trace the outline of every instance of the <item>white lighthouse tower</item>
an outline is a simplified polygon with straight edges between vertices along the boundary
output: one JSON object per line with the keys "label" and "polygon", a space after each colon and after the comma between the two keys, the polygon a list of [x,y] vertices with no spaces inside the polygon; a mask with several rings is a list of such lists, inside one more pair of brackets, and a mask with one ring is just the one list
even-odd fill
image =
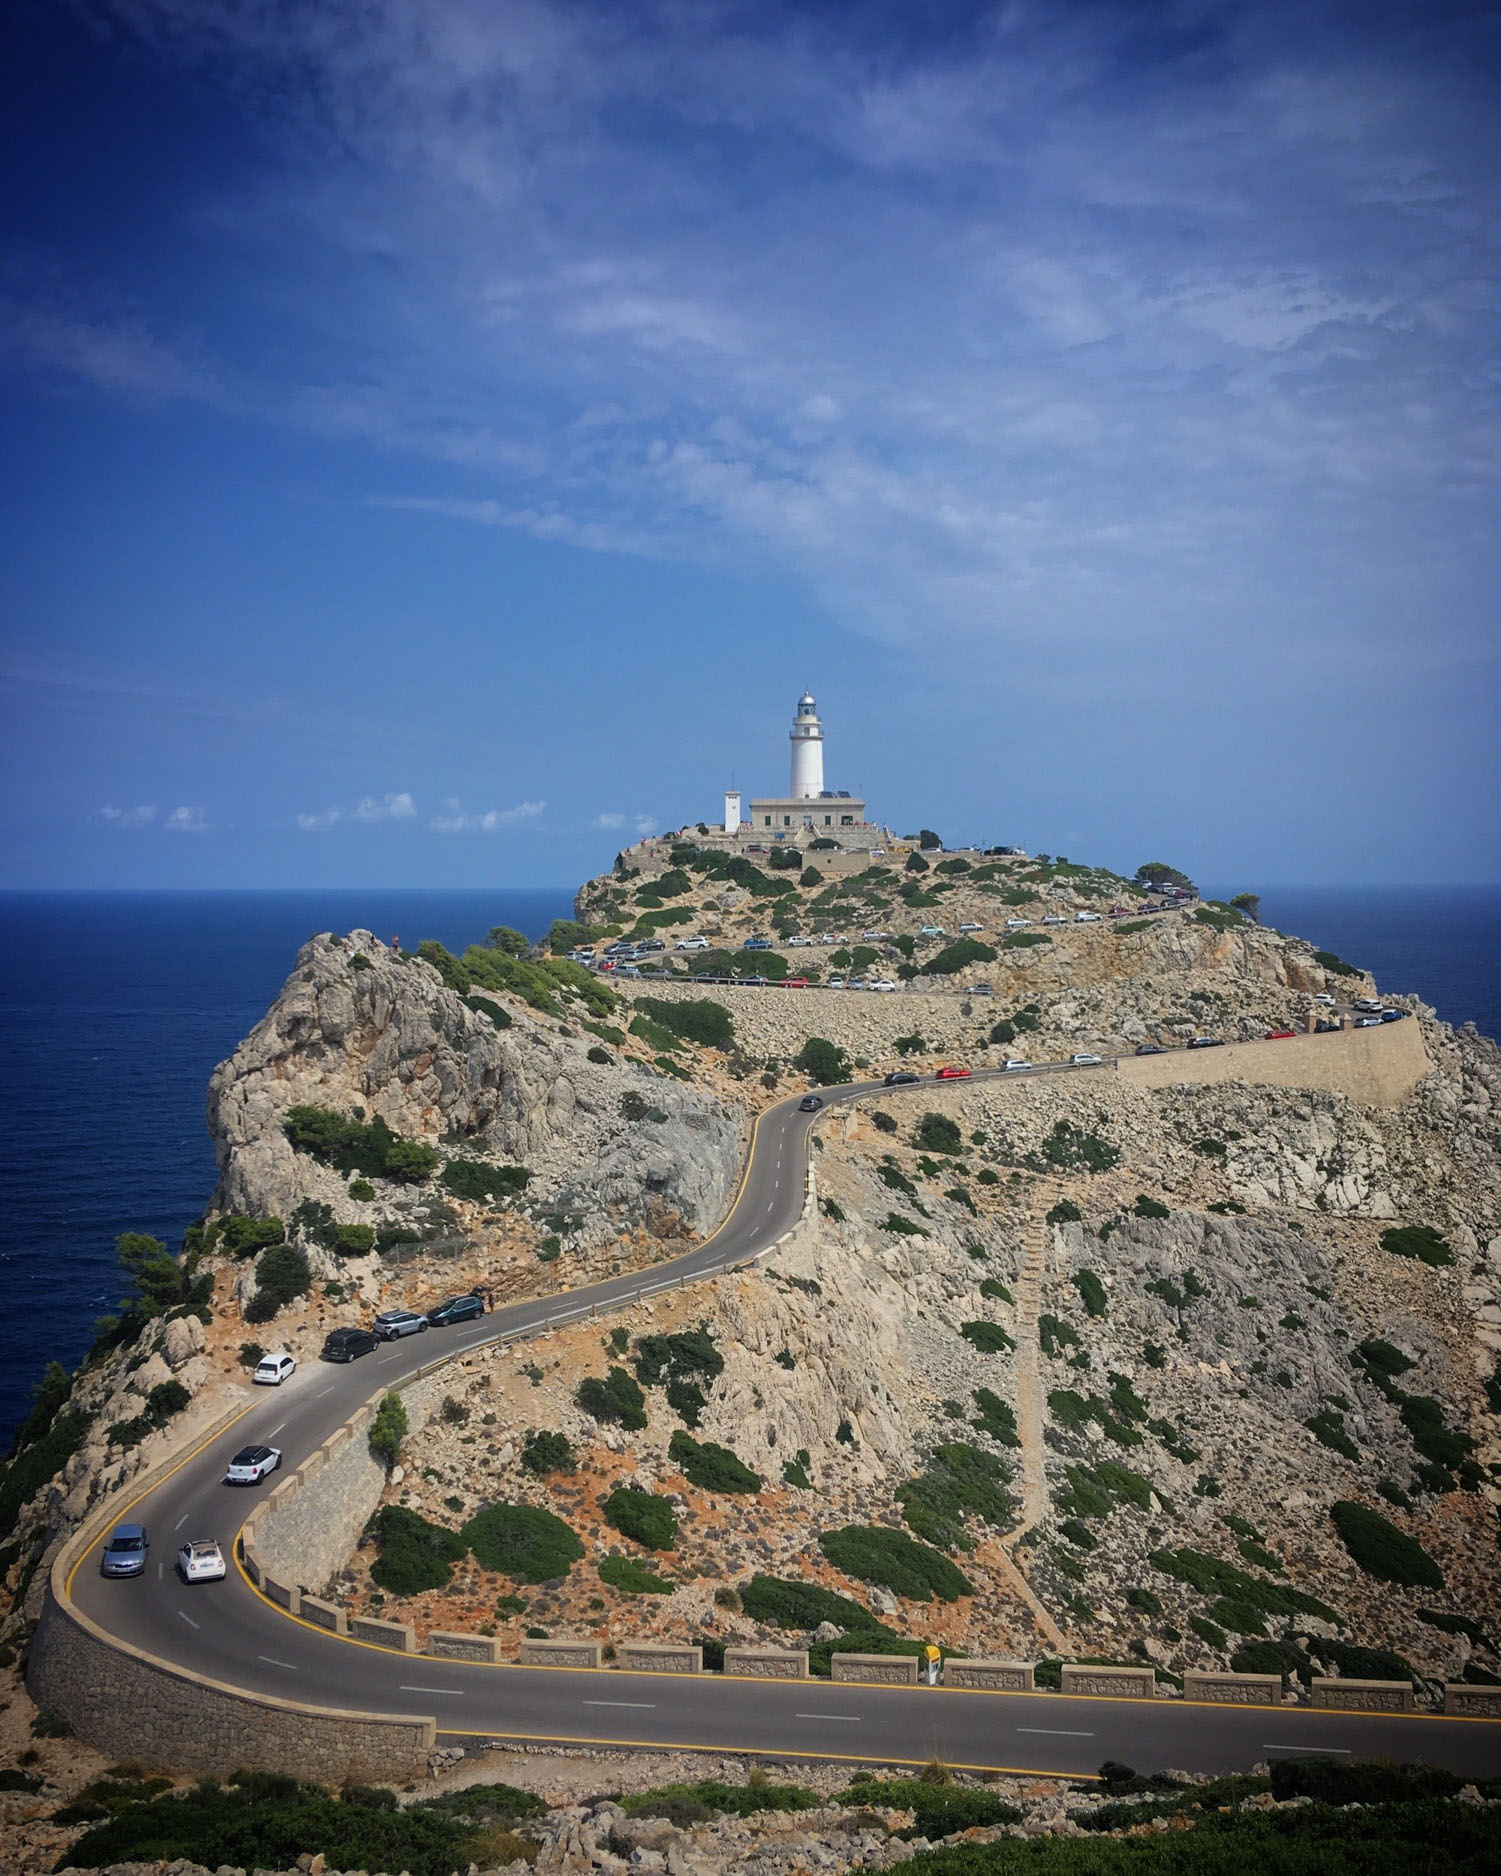
{"label": "white lighthouse tower", "polygon": [[790,732],[791,752],[791,775],[790,798],[797,801],[817,800],[824,793],[823,752],[823,732],[813,696],[805,691],[798,701],[796,718]]}

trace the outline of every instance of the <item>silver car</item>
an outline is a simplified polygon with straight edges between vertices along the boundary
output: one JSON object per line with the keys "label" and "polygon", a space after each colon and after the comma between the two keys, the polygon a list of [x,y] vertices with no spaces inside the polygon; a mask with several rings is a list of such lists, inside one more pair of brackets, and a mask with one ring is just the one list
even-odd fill
{"label": "silver car", "polygon": [[149,1541],[146,1527],[136,1523],[121,1523],[115,1527],[105,1545],[101,1562],[101,1575],[108,1577],[130,1577],[144,1574],[147,1563]]}
{"label": "silver car", "polygon": [[372,1326],[374,1334],[380,1341],[391,1341],[414,1334],[426,1331],[429,1325],[425,1315],[407,1310],[391,1310],[378,1315]]}

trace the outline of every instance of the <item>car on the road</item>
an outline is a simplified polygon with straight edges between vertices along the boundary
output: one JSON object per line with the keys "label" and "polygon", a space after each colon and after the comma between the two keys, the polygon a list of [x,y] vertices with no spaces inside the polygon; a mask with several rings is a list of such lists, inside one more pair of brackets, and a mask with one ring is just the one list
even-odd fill
{"label": "car on the road", "polygon": [[637,954],[642,955],[659,953],[665,951],[666,947],[665,941],[660,939],[652,938],[640,942],[637,947]]}
{"label": "car on the road", "polygon": [[224,1483],[251,1485],[258,1484],[281,1465],[282,1455],[280,1450],[266,1444],[244,1446],[235,1454],[227,1467]]}
{"label": "car on the road", "polygon": [[1101,922],[1103,915],[1088,911],[1078,911],[1074,916],[1074,922],[1078,923]]}
{"label": "car on the road", "polygon": [[473,1292],[449,1298],[427,1313],[427,1321],[430,1327],[443,1327],[480,1318],[485,1312],[485,1305],[481,1296]]}
{"label": "car on the road", "polygon": [[1400,1009],[1386,1009],[1381,1014],[1381,1022],[1388,1023],[1404,1020],[1410,1012]]}
{"label": "car on the road", "polygon": [[798,1107],[801,1112],[815,1112],[821,1110],[824,1105],[823,1098],[815,1094],[808,1094],[800,1100]]}
{"label": "car on the road", "polygon": [[864,931],[860,935],[862,940],[868,942],[881,942],[887,940],[891,936],[887,931],[873,929]]}
{"label": "car on the road", "polygon": [[962,934],[972,933],[981,931],[985,928],[979,921],[967,920],[960,923],[957,930]]}
{"label": "car on the road", "polygon": [[177,1554],[177,1569],[183,1581],[188,1584],[211,1581],[224,1580],[227,1575],[227,1564],[222,1550],[217,1540],[191,1540],[181,1546]]}
{"label": "car on the road", "polygon": [[[1030,918],[1020,917],[1012,917],[1005,920],[1005,927],[1007,931],[1017,930],[1030,926],[1033,922]],[[1061,918],[1056,921],[1062,923],[1067,921]]]}
{"label": "car on the road", "polygon": [[1033,1065],[1029,1060],[1018,1058],[1008,1058],[1003,1061],[1002,1068],[1006,1071],[1016,1071],[1030,1069]]}
{"label": "car on the road", "polygon": [[397,1309],[379,1313],[372,1326],[373,1332],[380,1341],[391,1341],[426,1331],[428,1327],[428,1320],[425,1314],[403,1309]]}
{"label": "car on the road", "polygon": [[804,936],[791,936],[784,941],[789,948],[799,948],[811,946],[816,942],[813,938]]}
{"label": "car on the road", "polygon": [[781,987],[794,988],[800,988],[809,987],[809,979],[804,976],[793,976],[781,980]]}
{"label": "car on the road", "polygon": [[[1054,913],[1044,915],[1041,920],[1041,924],[1058,926],[1065,925],[1069,922],[1065,915]],[[1016,923],[1026,923],[1026,921],[1019,921]],[[1008,921],[1008,929],[1012,922]]]}
{"label": "car on the road", "polygon": [[752,986],[766,986],[769,980],[765,975],[755,974],[749,974],[735,980],[743,985]]}
{"label": "car on the road", "polygon": [[1379,1014],[1382,1007],[1379,999],[1363,997],[1356,1000],[1353,1007],[1358,1011],[1362,1012]]}
{"label": "car on the road", "polygon": [[1266,1039],[1294,1039],[1298,1032],[1290,1028],[1283,1027],[1273,1029],[1267,1033]]}
{"label": "car on the road", "polygon": [[899,1070],[887,1074],[884,1078],[883,1085],[888,1087],[910,1085],[917,1083],[920,1077],[911,1071]]}
{"label": "car on the road", "polygon": [[1167,1052],[1163,1045],[1150,1042],[1144,1042],[1135,1049],[1136,1056],[1146,1056],[1159,1054]]}
{"label": "car on the road", "polygon": [[1096,1053],[1088,1052],[1074,1052],[1070,1059],[1071,1065],[1075,1066],[1102,1065],[1102,1057]]}
{"label": "car on the road", "polygon": [[1191,1049],[1200,1049],[1218,1046],[1223,1046],[1222,1039],[1216,1036],[1207,1035],[1197,1035],[1189,1039],[1187,1046]]}
{"label": "car on the road", "polygon": [[378,1338],[371,1330],[355,1327],[334,1328],[326,1337],[321,1352],[321,1359],[337,1362],[350,1362],[374,1351],[378,1344]]}
{"label": "car on the road", "polygon": [[749,951],[773,950],[773,942],[767,937],[750,937],[743,942],[742,949]]}
{"label": "car on the road", "polygon": [[968,995],[987,996],[993,995],[993,986],[987,982],[977,982],[966,987],[964,994]]}
{"label": "car on the road", "polygon": [[920,935],[926,937],[943,937],[947,935],[943,926],[931,925],[920,927]]}
{"label": "car on the road", "polygon": [[969,1068],[959,1065],[944,1065],[937,1069],[934,1079],[939,1080],[947,1080],[967,1078],[972,1074]]}
{"label": "car on the road", "polygon": [[869,989],[876,992],[894,992],[899,988],[895,980],[885,979],[872,979],[869,984]]}
{"label": "car on the road", "polygon": [[846,987],[845,980],[842,976],[835,975],[829,978],[827,987],[833,989],[838,989],[842,990]]}
{"label": "car on the road", "polygon": [[638,965],[627,962],[618,964],[616,974],[621,977],[639,978],[642,974]]}
{"label": "car on the road", "polygon": [[1319,1020],[1315,1023],[1314,1032],[1319,1034],[1328,1033],[1338,1033],[1341,1025],[1336,1021]]}
{"label": "car on the road", "polygon": [[1336,1006],[1336,999],[1330,992],[1315,993],[1313,1001],[1318,1004],[1331,1008]]}
{"label": "car on the road", "polygon": [[146,1526],[136,1523],[121,1523],[114,1528],[104,1546],[101,1562],[101,1575],[105,1577],[130,1577],[144,1574],[147,1562],[149,1542]]}
{"label": "car on the road", "polygon": [[1368,1014],[1356,1016],[1353,1027],[1358,1028],[1382,1026],[1383,1020],[1382,1015]]}
{"label": "car on the road", "polygon": [[709,941],[701,936],[691,936],[678,940],[674,948],[678,952],[693,952],[706,951],[710,949]]}
{"label": "car on the road", "polygon": [[252,1375],[253,1382],[258,1385],[279,1386],[295,1371],[297,1364],[290,1354],[283,1351],[275,1351],[262,1356],[257,1363]]}

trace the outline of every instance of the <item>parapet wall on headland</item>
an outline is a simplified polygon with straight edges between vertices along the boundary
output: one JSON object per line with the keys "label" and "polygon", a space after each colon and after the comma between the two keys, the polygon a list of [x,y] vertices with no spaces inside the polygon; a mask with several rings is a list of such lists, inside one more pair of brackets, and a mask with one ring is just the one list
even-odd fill
{"label": "parapet wall on headland", "polygon": [[1322,1090],[1342,1094],[1364,1106],[1390,1109],[1401,1105],[1431,1070],[1419,1021],[1412,1018],[1375,1027],[1194,1050],[1173,1050],[1160,1055],[1122,1057],[1116,1067],[1122,1081],[1155,1088],[1186,1083],[1209,1084],[1236,1081],[1254,1084]]}

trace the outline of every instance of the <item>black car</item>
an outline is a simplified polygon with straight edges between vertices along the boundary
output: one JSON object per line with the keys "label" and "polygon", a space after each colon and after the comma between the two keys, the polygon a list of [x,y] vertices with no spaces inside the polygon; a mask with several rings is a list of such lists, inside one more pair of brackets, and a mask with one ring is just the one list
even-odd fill
{"label": "black car", "polygon": [[919,1078],[916,1074],[909,1071],[895,1071],[885,1075],[883,1085],[888,1087],[914,1084],[918,1082]]}
{"label": "black car", "polygon": [[1139,1056],[1153,1055],[1168,1052],[1163,1046],[1155,1043],[1143,1043],[1137,1047],[1135,1053]]}
{"label": "black car", "polygon": [[814,1094],[808,1094],[799,1103],[799,1112],[815,1112],[821,1110],[824,1104],[823,1098]]}
{"label": "black car", "polygon": [[1191,1038],[1187,1046],[1191,1049],[1200,1049],[1218,1046],[1223,1046],[1222,1039],[1211,1035],[1204,1035]]}
{"label": "black car", "polygon": [[321,1353],[323,1359],[338,1362],[349,1362],[374,1351],[378,1345],[376,1336],[367,1329],[349,1327],[332,1330],[326,1338]]}
{"label": "black car", "polygon": [[448,1299],[434,1309],[427,1312],[427,1319],[430,1326],[439,1327],[476,1319],[486,1313],[481,1296],[471,1293]]}
{"label": "black car", "polygon": [[1318,1021],[1315,1025],[1315,1033],[1338,1033],[1341,1027],[1338,1022],[1328,1021]]}

